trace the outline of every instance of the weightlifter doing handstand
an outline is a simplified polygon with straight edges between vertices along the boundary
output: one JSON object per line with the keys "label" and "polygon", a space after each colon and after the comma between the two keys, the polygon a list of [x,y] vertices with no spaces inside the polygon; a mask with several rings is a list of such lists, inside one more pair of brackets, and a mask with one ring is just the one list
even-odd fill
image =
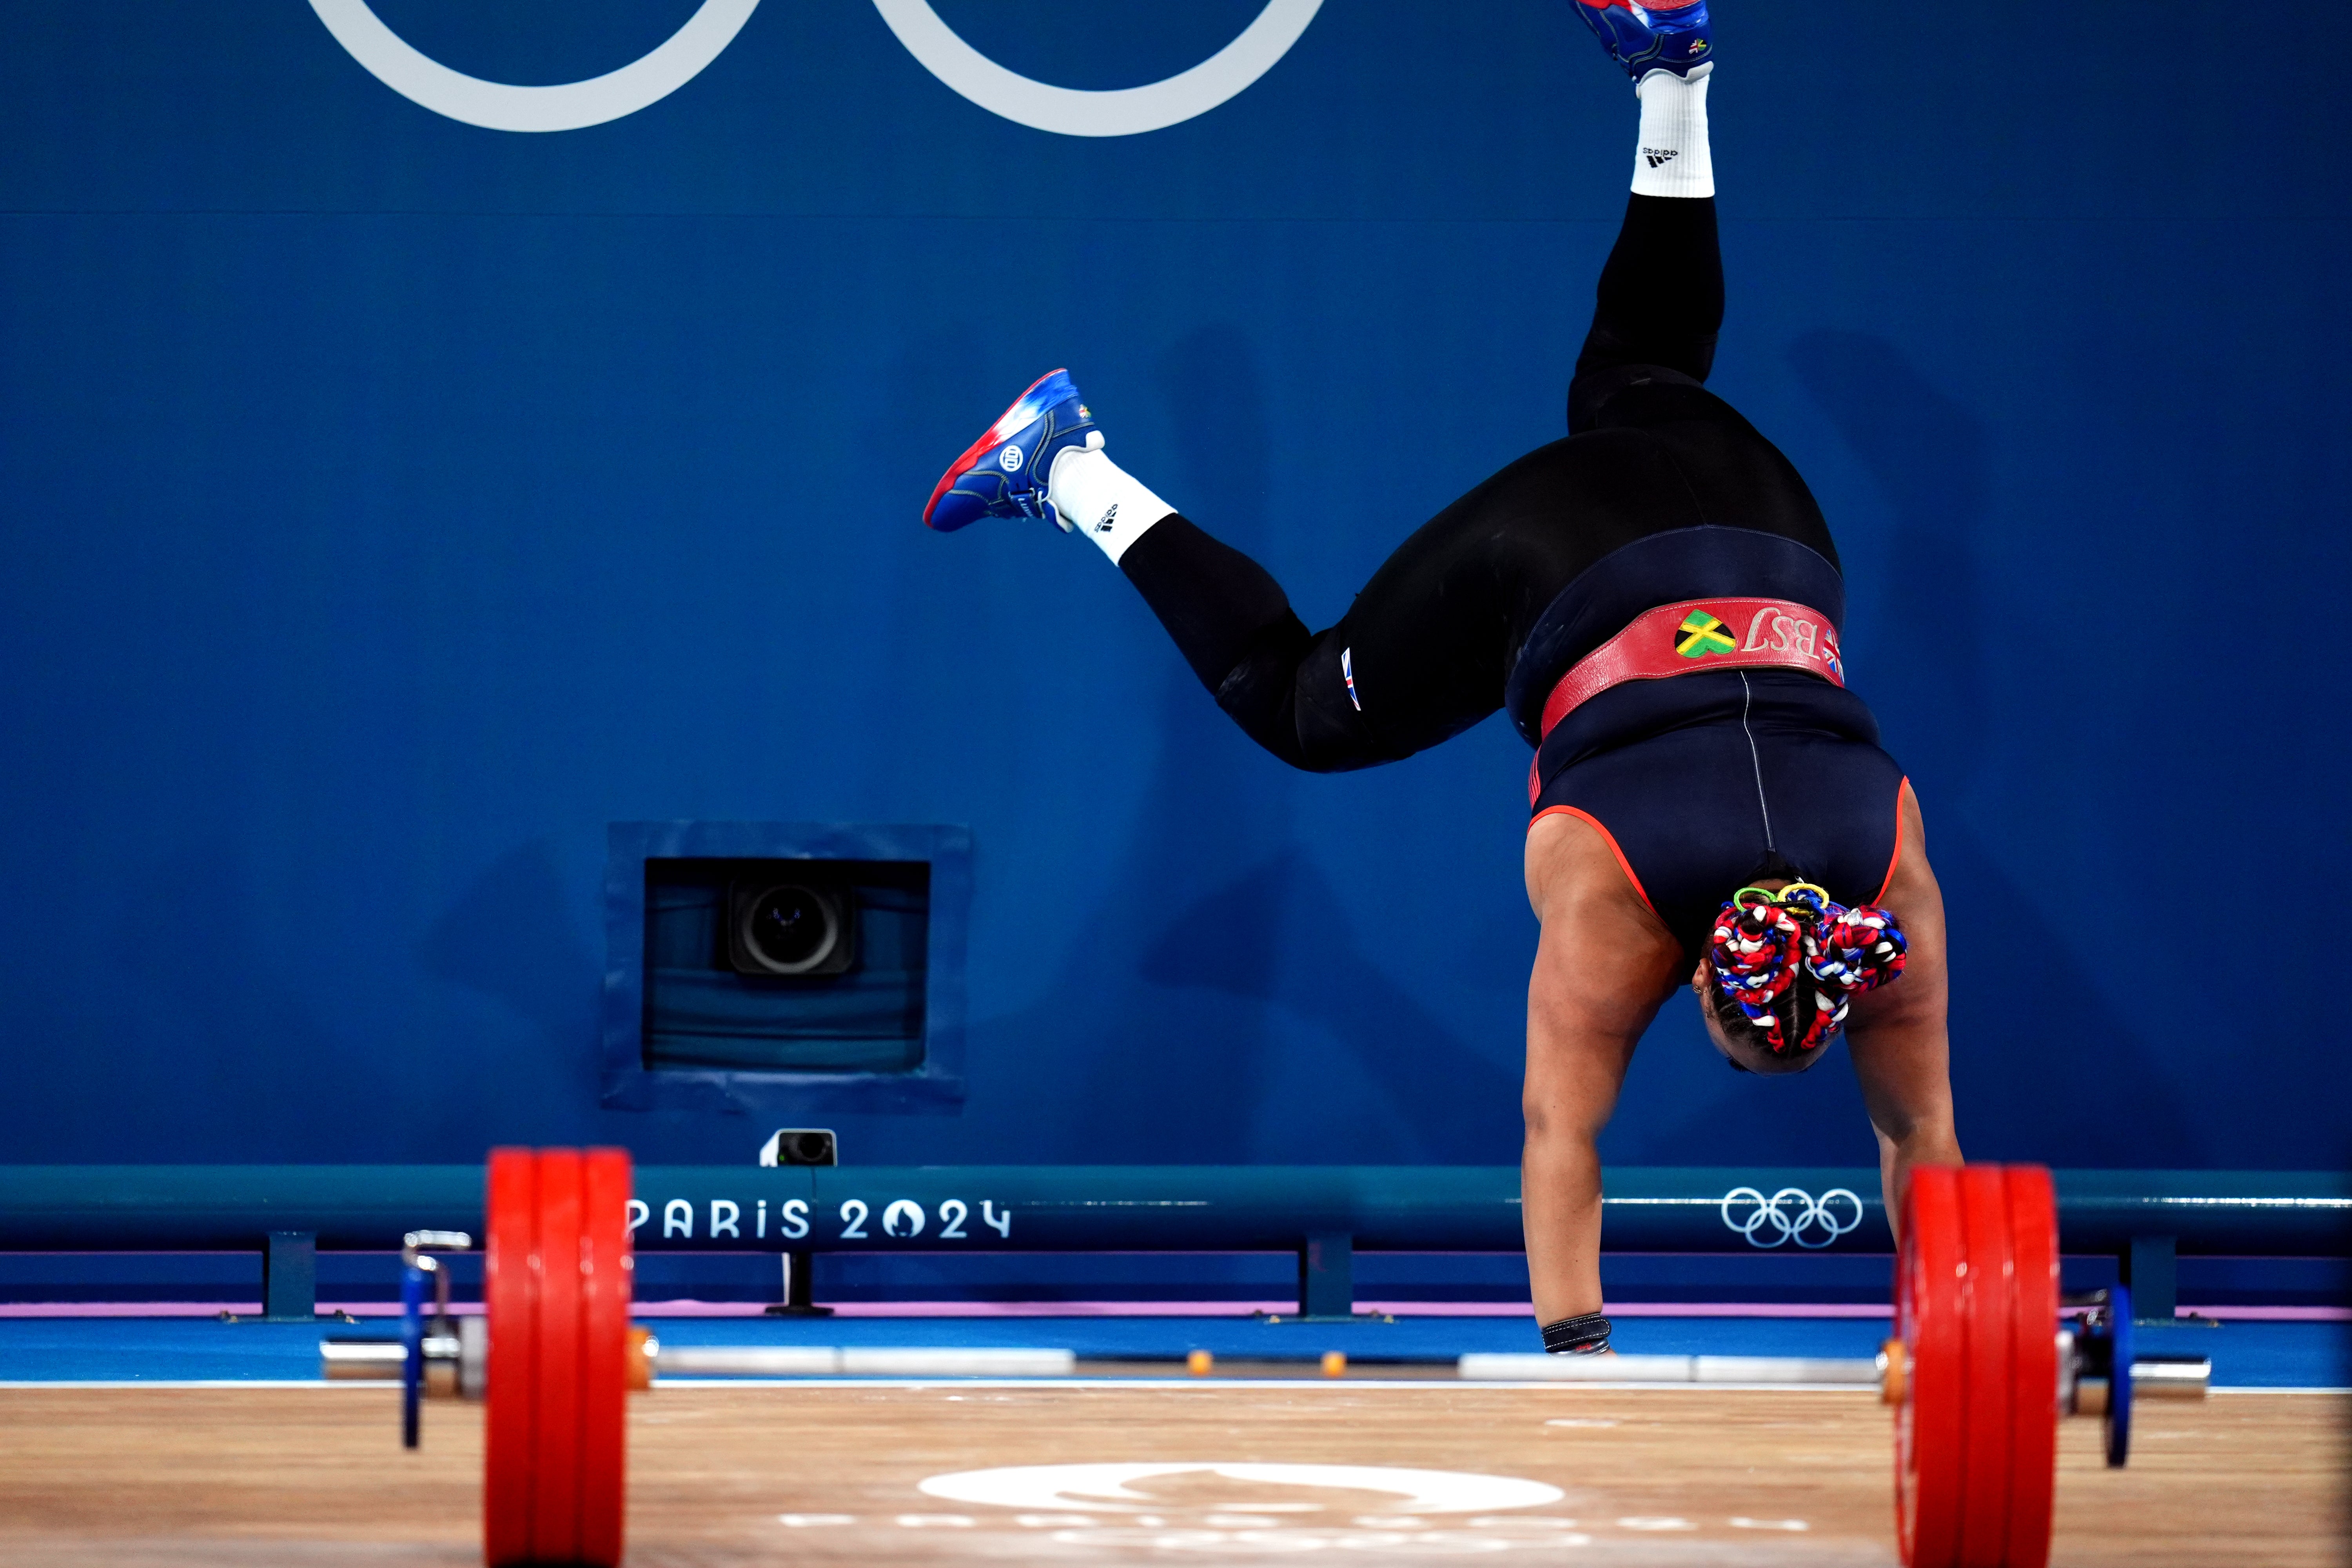
{"label": "weightlifter doing handstand", "polygon": [[1837,641],[1845,605],[1837,552],[1816,501],[1786,457],[1706,387],[1724,300],[1705,108],[1713,57],[1705,2],[1651,10],[1570,0],[1635,82],[1641,121],[1631,199],[1568,395],[1568,436],[1507,466],[1407,538],[1329,630],[1310,633],[1265,569],[1208,534],[1117,466],[1066,373],[1034,384],[939,481],[924,518],[943,531],[989,517],[1044,517],[1097,543],[1136,586],[1220,706],[1257,742],[1292,766],[1323,773],[1383,764],[1440,742],[1502,707],[1534,748],[1525,883],[1542,928],[1528,994],[1523,1206],[1535,1304],[1548,1349],[1596,1353],[1609,1347],[1598,1266],[1602,1185],[1596,1147],[1638,1038],[1678,984],[1693,986],[1714,1046],[1739,1069],[1770,1075],[1808,1069],[1843,1035],[1878,1138],[1889,1215],[1910,1166],[1958,1163],[1948,1070],[1946,926],[1916,799],[1864,703],[1846,688]]}

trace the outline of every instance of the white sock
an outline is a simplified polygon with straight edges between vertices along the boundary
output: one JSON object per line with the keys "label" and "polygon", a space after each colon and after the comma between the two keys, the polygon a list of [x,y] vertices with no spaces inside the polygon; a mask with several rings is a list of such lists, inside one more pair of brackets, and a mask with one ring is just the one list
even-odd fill
{"label": "white sock", "polygon": [[1098,447],[1066,449],[1056,457],[1048,480],[1048,498],[1065,523],[1096,542],[1115,564],[1138,538],[1176,510],[1115,464]]}
{"label": "white sock", "polygon": [[1712,61],[1698,67],[1687,79],[1664,70],[1653,70],[1639,82],[1640,122],[1632,191],[1635,194],[1652,196],[1694,198],[1715,195],[1706,107]]}

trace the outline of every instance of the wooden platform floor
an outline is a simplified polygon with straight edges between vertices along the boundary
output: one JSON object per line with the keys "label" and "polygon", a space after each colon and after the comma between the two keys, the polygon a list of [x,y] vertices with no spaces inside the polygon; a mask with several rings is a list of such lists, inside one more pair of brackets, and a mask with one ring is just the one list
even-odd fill
{"label": "wooden platform floor", "polygon": [[[639,1565],[1290,1563],[1427,1563],[1457,1558],[1624,1564],[1891,1564],[1888,1422],[1870,1395],[1844,1393],[1525,1389],[1444,1384],[1204,1383],[1156,1386],[819,1386],[665,1389],[633,1403],[630,1562]],[[0,1560],[13,1567],[457,1568],[476,1562],[481,1420],[477,1406],[431,1405],[423,1452],[398,1449],[393,1394],[375,1387],[178,1390],[0,1389]],[[2063,1444],[2057,1563],[2144,1568],[2341,1564],[2352,1558],[2344,1507],[2351,1395],[2224,1392],[2204,1405],[2148,1405],[2135,1465],[2120,1474],[2098,1467],[2092,1424],[2069,1423]],[[1136,1482],[1145,1511],[940,1500],[918,1489],[927,1478],[987,1468],[1120,1461],[1402,1467],[1548,1482],[1566,1495],[1539,1506],[1406,1518],[1391,1492],[1279,1485],[1195,1469]]]}

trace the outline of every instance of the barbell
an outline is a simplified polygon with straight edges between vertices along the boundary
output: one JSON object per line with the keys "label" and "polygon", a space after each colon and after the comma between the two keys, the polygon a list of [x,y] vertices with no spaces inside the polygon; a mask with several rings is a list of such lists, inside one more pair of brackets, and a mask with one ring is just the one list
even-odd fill
{"label": "barbell", "polygon": [[[1907,1568],[2043,1568],[2049,1554],[2058,1419],[2070,1414],[2101,1415],[2109,1466],[2126,1461],[2133,1394],[2203,1394],[2210,1363],[2188,1358],[2134,1358],[2128,1294],[2121,1287],[2082,1301],[2072,1329],[2062,1329],[2054,1188],[2043,1167],[1979,1165],[1914,1170],[1904,1198],[1893,1334],[1874,1362],[1827,1363],[1786,1358],[1464,1356],[1461,1374],[1627,1382],[1874,1383],[1895,1415],[1896,1531]],[[416,1446],[422,1396],[450,1393],[486,1400],[484,1556],[490,1568],[538,1562],[617,1565],[624,1542],[626,1393],[652,1386],[657,1373],[1055,1376],[1074,1368],[1069,1351],[818,1351],[795,1347],[691,1347],[665,1352],[648,1331],[630,1324],[629,1158],[624,1150],[497,1150],[488,1162],[482,1315],[452,1321],[438,1253],[472,1246],[461,1232],[411,1232],[404,1248],[403,1334],[397,1342],[329,1340],[321,1347],[328,1376],[400,1376],[404,1443]],[[434,1283],[437,1308],[427,1324],[424,1290]]]}

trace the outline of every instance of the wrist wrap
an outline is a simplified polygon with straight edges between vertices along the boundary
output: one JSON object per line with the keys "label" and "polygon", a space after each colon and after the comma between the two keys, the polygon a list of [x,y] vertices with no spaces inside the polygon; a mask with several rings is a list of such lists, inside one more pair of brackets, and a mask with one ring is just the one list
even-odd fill
{"label": "wrist wrap", "polygon": [[1562,1320],[1542,1326],[1541,1331],[1546,1352],[1557,1354],[1599,1354],[1607,1351],[1612,1326],[1607,1318],[1598,1312]]}

